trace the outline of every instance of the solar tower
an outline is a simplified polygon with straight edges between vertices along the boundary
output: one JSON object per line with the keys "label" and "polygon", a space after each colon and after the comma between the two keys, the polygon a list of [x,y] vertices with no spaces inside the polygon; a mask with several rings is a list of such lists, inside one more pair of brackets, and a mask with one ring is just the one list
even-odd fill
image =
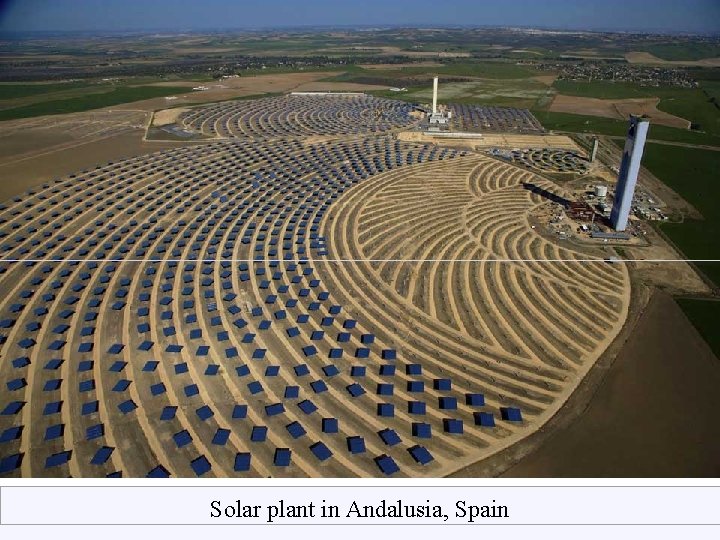
{"label": "solar tower", "polygon": [[631,207],[638,174],[649,124],[647,117],[631,115],[629,128],[619,171],[615,197],[610,217],[611,224],[616,231],[622,231],[626,229]]}

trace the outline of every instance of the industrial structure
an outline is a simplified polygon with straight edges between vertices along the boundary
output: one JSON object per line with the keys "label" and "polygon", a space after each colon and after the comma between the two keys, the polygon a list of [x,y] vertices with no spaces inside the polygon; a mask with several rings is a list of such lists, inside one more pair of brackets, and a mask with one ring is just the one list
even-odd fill
{"label": "industrial structure", "polygon": [[645,142],[650,121],[644,116],[638,116],[630,115],[630,124],[619,171],[615,197],[610,217],[612,227],[617,231],[622,231],[626,229],[632,204],[636,184]]}
{"label": "industrial structure", "polygon": [[439,111],[437,105],[438,83],[438,78],[437,76],[433,78],[433,90],[432,111],[428,120],[429,124],[428,131],[438,131],[441,129],[445,129],[449,128],[449,123],[452,113],[448,111],[444,112]]}

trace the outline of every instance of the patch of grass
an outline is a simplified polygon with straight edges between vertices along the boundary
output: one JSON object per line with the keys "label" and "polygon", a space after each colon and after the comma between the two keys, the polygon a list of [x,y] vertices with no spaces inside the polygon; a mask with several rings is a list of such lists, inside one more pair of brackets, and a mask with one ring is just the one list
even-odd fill
{"label": "patch of grass", "polygon": [[66,99],[46,101],[0,111],[0,120],[7,120],[46,115],[62,114],[85,111],[99,108],[186,92],[192,89],[188,87],[172,87],[139,86],[135,87],[116,87],[111,91],[100,94],[92,94]]}
{"label": "patch of grass", "polygon": [[689,43],[665,43],[648,46],[644,50],[662,59],[672,61],[691,61],[720,56],[720,46],[709,43]]}
{"label": "patch of grass", "polygon": [[622,82],[616,82],[600,80],[594,81],[578,81],[556,80],[553,85],[557,92],[562,94],[581,97],[588,97],[604,99],[619,99],[634,98],[653,97],[655,88],[641,86],[637,84]]}
{"label": "patch of grass", "polygon": [[[643,165],[661,180],[699,210],[704,220],[687,220],[682,223],[668,223],[660,225],[661,229],[689,259],[720,259],[720,182],[717,176],[717,171],[720,166],[720,152],[707,150],[659,145],[650,143],[646,145],[643,157]],[[720,263],[697,263],[697,265],[716,285],[720,286]]]}
{"label": "patch of grass", "polygon": [[687,299],[680,298],[676,300],[685,314],[712,349],[716,357],[720,358],[720,332],[717,331],[718,320],[720,320],[720,301]]}
{"label": "patch of grass", "polygon": [[87,82],[68,82],[66,83],[32,84],[26,84],[6,83],[0,84],[0,100],[14,99],[45,94],[55,92],[76,89],[82,87],[87,86]]}
{"label": "patch of grass", "polygon": [[697,129],[706,133],[720,136],[720,109],[712,102],[710,97],[700,88],[690,89],[657,88],[654,94],[660,98],[658,109],[686,119],[697,125]]}

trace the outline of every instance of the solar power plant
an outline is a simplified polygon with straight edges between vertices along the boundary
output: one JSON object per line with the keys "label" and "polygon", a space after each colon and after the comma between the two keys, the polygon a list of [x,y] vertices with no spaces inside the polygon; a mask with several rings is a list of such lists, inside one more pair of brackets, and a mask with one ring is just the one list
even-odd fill
{"label": "solar power plant", "polygon": [[418,121],[410,115],[414,108],[412,104],[400,101],[378,98],[367,95],[290,95],[269,98],[220,103],[200,108],[182,115],[180,121],[185,129],[213,136],[267,138],[310,135],[341,135],[378,134],[409,127]]}
{"label": "solar power plant", "polygon": [[510,159],[515,162],[544,172],[565,173],[574,173],[583,174],[589,171],[590,165],[589,161],[577,151],[562,149],[540,148],[529,148],[531,149],[514,150],[510,152]]}
{"label": "solar power plant", "polygon": [[[342,114],[309,117],[301,98],[295,114],[271,116],[270,105],[260,113],[284,138],[251,138],[257,128],[244,101],[200,110],[227,110],[215,120],[190,119],[205,130],[227,125],[227,139],[186,146],[98,166],[95,170],[50,182],[0,205],[0,385],[0,473],[6,476],[259,477],[442,476],[494,453],[529,435],[556,412],[621,327],[629,304],[629,281],[626,266],[585,261],[589,256],[555,244],[531,231],[525,216],[545,199],[522,186],[529,182],[552,192],[554,184],[526,170],[478,154],[436,146],[400,142],[388,135],[351,134],[346,140],[312,143],[294,137],[308,128],[339,131],[338,120],[362,114],[355,99],[326,97],[328,108]],[[387,111],[403,111],[396,102],[371,99]],[[561,259],[552,265],[535,259]]]}
{"label": "solar power plant", "polygon": [[449,104],[448,109],[451,113],[458,130],[472,132],[508,132],[531,133],[545,132],[542,126],[529,110],[516,108],[488,106],[469,104]]}

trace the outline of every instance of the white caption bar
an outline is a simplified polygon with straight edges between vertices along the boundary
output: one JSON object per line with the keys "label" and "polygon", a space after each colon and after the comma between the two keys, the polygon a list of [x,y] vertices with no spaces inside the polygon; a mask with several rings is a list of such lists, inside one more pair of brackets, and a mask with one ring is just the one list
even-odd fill
{"label": "white caption bar", "polygon": [[610,524],[627,525],[650,524],[686,525],[693,524],[716,525],[720,523],[716,502],[720,499],[720,487],[462,487],[456,486],[434,487],[363,486],[345,487],[136,487],[132,486],[98,487],[16,487],[1,487],[0,518],[2,525],[116,525],[140,525],[163,524],[188,525],[213,524],[256,525],[264,524],[361,525],[396,524],[501,524],[514,525],[537,524]]}

